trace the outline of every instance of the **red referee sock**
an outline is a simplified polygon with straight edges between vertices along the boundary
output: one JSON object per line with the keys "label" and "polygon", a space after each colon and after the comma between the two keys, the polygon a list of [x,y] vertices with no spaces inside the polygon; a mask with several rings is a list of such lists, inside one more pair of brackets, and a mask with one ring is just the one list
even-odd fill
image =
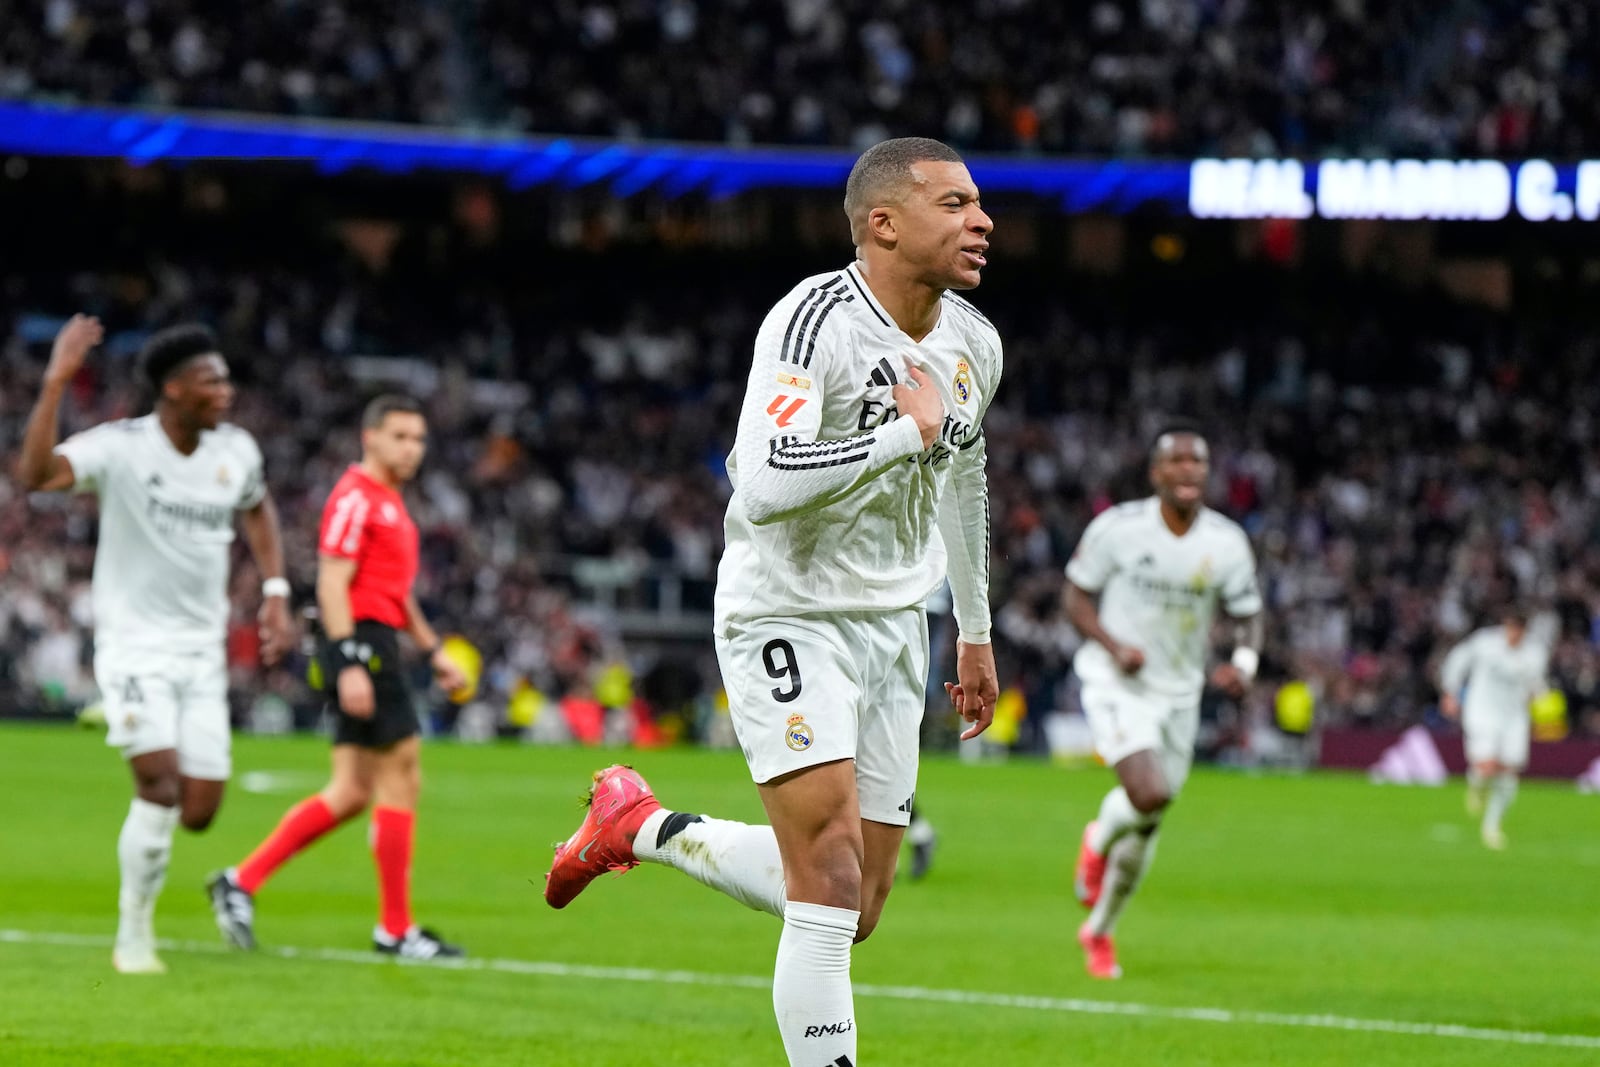
{"label": "red referee sock", "polygon": [[236,869],[236,882],[247,892],[254,894],[274,871],[298,852],[335,827],[338,821],[319,793],[303,800],[288,811],[275,829]]}
{"label": "red referee sock", "polygon": [[379,877],[381,925],[387,933],[396,938],[402,938],[411,925],[409,890],[414,835],[415,813],[409,810],[391,807],[374,807],[371,828],[371,845]]}

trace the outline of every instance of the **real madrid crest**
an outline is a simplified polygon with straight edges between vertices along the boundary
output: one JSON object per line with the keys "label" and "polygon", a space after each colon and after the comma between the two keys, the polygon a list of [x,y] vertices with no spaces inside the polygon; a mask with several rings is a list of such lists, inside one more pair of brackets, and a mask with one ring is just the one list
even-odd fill
{"label": "real madrid crest", "polygon": [[964,360],[958,360],[952,386],[953,393],[957,403],[964,406],[969,401],[971,394],[971,381],[969,364]]}
{"label": "real madrid crest", "polygon": [[795,714],[788,717],[785,730],[785,741],[788,747],[797,752],[805,751],[812,745],[814,737],[813,731],[800,714]]}

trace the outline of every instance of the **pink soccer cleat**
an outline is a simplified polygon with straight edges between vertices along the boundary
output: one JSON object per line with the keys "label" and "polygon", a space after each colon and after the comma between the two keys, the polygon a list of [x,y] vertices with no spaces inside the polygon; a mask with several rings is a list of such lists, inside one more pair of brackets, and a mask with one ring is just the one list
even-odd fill
{"label": "pink soccer cleat", "polygon": [[556,846],[553,863],[546,876],[545,899],[555,909],[565,908],[594,878],[608,871],[625,872],[638,864],[631,845],[641,823],[660,807],[649,786],[641,776],[627,766],[614,765],[596,772],[586,803],[588,809],[580,828],[564,843]]}
{"label": "pink soccer cleat", "polygon": [[1085,908],[1093,908],[1100,898],[1106,869],[1106,857],[1092,850],[1090,841],[1097,824],[1092,820],[1084,829],[1075,871],[1074,888],[1077,899]]}
{"label": "pink soccer cleat", "polygon": [[1092,932],[1087,921],[1078,930],[1078,940],[1085,953],[1086,971],[1092,978],[1110,980],[1120,979],[1122,971],[1117,961],[1112,937],[1108,935],[1097,935]]}

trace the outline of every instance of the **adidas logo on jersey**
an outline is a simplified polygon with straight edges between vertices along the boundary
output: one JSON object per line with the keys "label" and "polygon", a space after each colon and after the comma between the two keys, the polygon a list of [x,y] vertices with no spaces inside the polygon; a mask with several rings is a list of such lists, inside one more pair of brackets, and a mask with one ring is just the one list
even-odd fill
{"label": "adidas logo on jersey", "polygon": [[880,358],[877,366],[871,374],[866,384],[870,387],[883,387],[898,384],[898,379],[890,363],[887,358]]}

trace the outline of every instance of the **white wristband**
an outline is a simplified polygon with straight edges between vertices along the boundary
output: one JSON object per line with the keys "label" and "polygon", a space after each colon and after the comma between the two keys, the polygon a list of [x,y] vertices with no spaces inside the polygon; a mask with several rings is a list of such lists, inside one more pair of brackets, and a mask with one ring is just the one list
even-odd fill
{"label": "white wristband", "polygon": [[991,643],[991,630],[987,629],[983,631],[974,633],[964,632],[958,632],[958,638],[962,643],[970,645],[985,645]]}
{"label": "white wristband", "polygon": [[291,594],[291,587],[289,581],[283,577],[270,577],[263,581],[261,591],[263,598],[289,598]]}
{"label": "white wristband", "polygon": [[1243,676],[1246,683],[1253,681],[1259,667],[1259,653],[1254,649],[1240,645],[1234,649],[1231,658],[1231,663]]}

